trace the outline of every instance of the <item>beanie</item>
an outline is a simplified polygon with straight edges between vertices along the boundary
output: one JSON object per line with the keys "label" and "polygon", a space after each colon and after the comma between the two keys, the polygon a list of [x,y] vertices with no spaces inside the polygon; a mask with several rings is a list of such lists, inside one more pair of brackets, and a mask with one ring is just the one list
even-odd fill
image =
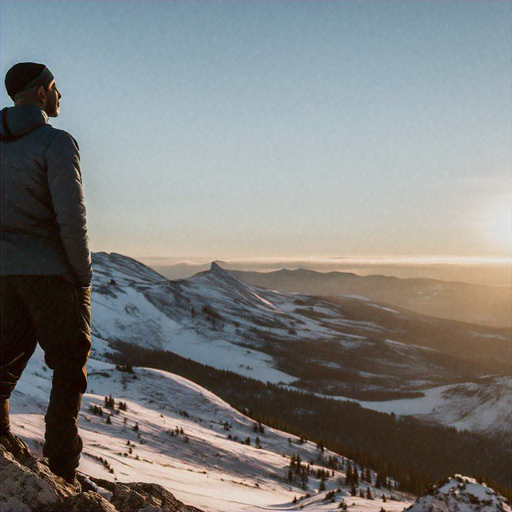
{"label": "beanie", "polygon": [[27,90],[35,86],[43,85],[46,89],[54,78],[53,74],[51,72],[45,65],[31,62],[25,62],[16,64],[10,68],[5,77],[5,86],[10,97],[14,100],[14,96],[20,92]]}

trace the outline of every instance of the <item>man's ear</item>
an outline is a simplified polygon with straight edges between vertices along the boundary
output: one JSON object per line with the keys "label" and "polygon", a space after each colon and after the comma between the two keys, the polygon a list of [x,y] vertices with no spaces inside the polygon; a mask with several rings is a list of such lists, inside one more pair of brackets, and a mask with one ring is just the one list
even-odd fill
{"label": "man's ear", "polygon": [[36,95],[36,99],[40,104],[44,104],[47,98],[47,92],[44,86],[40,85],[37,90]]}

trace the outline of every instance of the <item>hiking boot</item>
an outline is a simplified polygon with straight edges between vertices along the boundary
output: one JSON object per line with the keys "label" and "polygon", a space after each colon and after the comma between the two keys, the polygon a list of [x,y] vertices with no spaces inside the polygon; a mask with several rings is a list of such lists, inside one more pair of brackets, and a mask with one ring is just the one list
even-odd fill
{"label": "hiking boot", "polygon": [[76,475],[75,475],[72,480],[70,480],[63,478],[68,486],[72,487],[73,489],[76,493],[80,493],[83,491],[82,486]]}
{"label": "hiking boot", "polygon": [[65,482],[73,487],[77,488],[77,487],[81,489],[81,485],[76,477],[76,473],[75,469],[70,469],[53,465],[50,461],[49,463],[49,467],[52,472],[57,476],[63,479]]}

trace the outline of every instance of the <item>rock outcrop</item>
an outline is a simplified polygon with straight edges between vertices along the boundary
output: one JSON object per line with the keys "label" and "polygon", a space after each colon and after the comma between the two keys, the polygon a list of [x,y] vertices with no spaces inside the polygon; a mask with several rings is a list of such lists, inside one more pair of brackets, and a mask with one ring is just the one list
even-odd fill
{"label": "rock outcrop", "polygon": [[484,484],[478,483],[475,479],[459,475],[453,477],[444,479],[431,487],[428,491],[406,510],[409,512],[512,512],[510,505],[506,499]]}
{"label": "rock outcrop", "polygon": [[198,509],[182,503],[160,485],[143,483],[116,483],[94,478],[78,472],[76,484],[71,485],[52,473],[44,460],[39,460],[32,456],[28,449],[16,450],[12,453],[0,444],[0,476],[1,480],[0,507],[1,512],[148,512],[202,512]]}

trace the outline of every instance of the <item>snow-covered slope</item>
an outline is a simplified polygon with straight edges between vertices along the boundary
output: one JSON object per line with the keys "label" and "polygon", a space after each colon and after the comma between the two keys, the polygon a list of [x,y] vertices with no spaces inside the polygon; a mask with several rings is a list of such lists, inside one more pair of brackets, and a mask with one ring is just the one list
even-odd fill
{"label": "snow-covered slope", "polygon": [[512,380],[509,376],[500,378],[484,378],[478,381],[445,386],[422,390],[424,396],[416,398],[375,402],[359,401],[361,405],[367,408],[383,412],[394,413],[398,415],[411,415],[419,419],[454,427],[458,429],[481,433],[488,436],[499,436],[506,440],[510,439],[510,435],[512,420]]}
{"label": "snow-covered slope", "polygon": [[387,307],[363,298],[345,298],[338,304],[305,295],[278,292],[244,284],[214,263],[210,270],[184,280],[170,281],[139,262],[117,254],[95,253],[94,257],[93,316],[93,357],[100,358],[114,349],[116,341],[124,341],[144,347],[167,350],[217,368],[229,370],[264,381],[285,384],[325,394],[364,399],[367,395],[415,390],[425,394],[422,398],[360,403],[368,407],[398,414],[413,414],[426,419],[476,431],[510,433],[511,418],[510,377],[479,379],[480,375],[505,369],[509,366],[510,341],[491,329],[444,321],[438,325],[435,320]]}
{"label": "snow-covered slope", "polygon": [[[369,488],[372,499],[351,496],[349,487],[343,486],[348,460],[329,451],[322,452],[311,442],[300,443],[295,437],[265,426],[255,432],[255,422],[235,410],[212,393],[181,377],[162,371],[137,368],[135,374],[120,370],[107,363],[91,360],[89,364],[89,391],[84,397],[79,422],[84,447],[80,470],[92,476],[123,482],[135,481],[161,484],[182,501],[208,511],[296,510],[300,507],[309,510],[336,510],[344,500],[352,510],[379,511],[383,505],[387,511],[401,511],[412,502],[412,497],[394,490],[380,489],[366,482],[361,487],[366,495]],[[45,367],[42,351],[37,349],[13,395],[11,403],[13,431],[28,442],[33,452],[40,453],[44,428],[44,414],[51,384],[51,372]],[[300,481],[290,482],[288,478],[291,456],[298,456],[311,467],[306,490],[300,489]],[[340,466],[336,471],[330,468],[325,490],[319,491],[320,479],[315,477],[315,471],[326,469],[329,457],[336,457]],[[105,396],[111,396],[115,401],[114,409],[105,408]],[[119,402],[126,403],[126,410],[119,410]],[[372,472],[372,480],[375,485],[376,474]],[[101,407],[103,415],[97,414]]]}
{"label": "snow-covered slope", "polygon": [[484,484],[480,484],[474,479],[455,474],[454,478],[449,478],[432,487],[428,492],[417,500],[407,511],[414,512],[512,512],[510,505],[503,497]]}

